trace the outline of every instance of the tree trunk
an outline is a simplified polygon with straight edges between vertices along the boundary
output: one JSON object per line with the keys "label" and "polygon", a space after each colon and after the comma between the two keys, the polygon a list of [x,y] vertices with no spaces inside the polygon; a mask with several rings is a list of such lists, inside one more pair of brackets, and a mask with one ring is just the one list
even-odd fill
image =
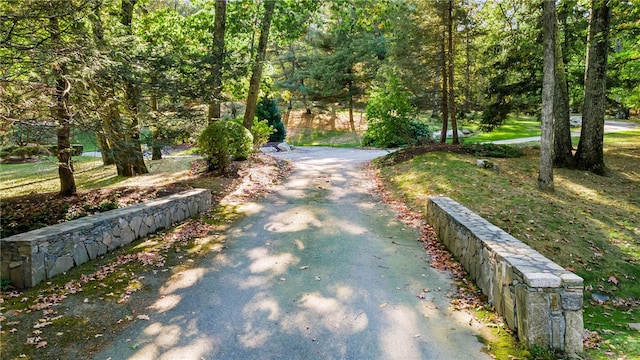
{"label": "tree trunk", "polygon": [[[100,149],[102,161],[104,165],[115,165],[115,157],[111,143],[114,139],[111,137],[110,124],[111,119],[109,115],[111,113],[111,109],[107,106],[108,114],[102,121],[101,131],[98,131],[96,135]],[[104,36],[104,32],[101,19],[101,7],[97,6],[93,9],[93,13],[89,17],[92,24],[92,30],[98,49],[102,50],[105,46]],[[93,88],[99,99],[103,105],[108,101],[105,91],[98,85],[94,84]]]}
{"label": "tree trunk", "polygon": [[542,128],[540,152],[540,160],[538,182],[539,189],[544,190],[552,190],[554,185],[553,180],[553,147],[554,99],[555,77],[555,64],[556,60],[555,53],[556,17],[555,16],[555,1],[543,1],[543,59],[544,57],[543,72],[542,103]]}
{"label": "tree trunk", "polygon": [[216,0],[215,12],[214,29],[213,49],[212,53],[213,57],[212,78],[212,98],[209,106],[208,117],[208,123],[221,118],[222,86],[222,72],[224,61],[225,42],[224,42],[226,19],[226,0]]}
{"label": "tree trunk", "polygon": [[448,7],[448,66],[449,76],[448,74],[449,90],[448,96],[449,102],[449,112],[451,119],[451,123],[453,139],[452,144],[459,144],[458,133],[457,128],[456,109],[454,93],[454,54],[453,31],[453,19],[452,15],[453,5],[453,0],[449,0]]}
{"label": "tree trunk", "polygon": [[266,51],[269,32],[272,17],[276,4],[275,0],[268,0],[264,2],[265,11],[260,34],[256,58],[253,65],[252,74],[250,82],[249,92],[247,97],[246,108],[243,120],[243,125],[249,130],[251,130],[255,114],[258,95],[260,87],[260,83],[263,66],[266,56]]}
{"label": "tree trunk", "polygon": [[349,99],[349,122],[351,131],[355,134],[356,132],[355,122],[354,120],[353,109],[354,105],[353,96],[350,96]]}
{"label": "tree trunk", "polygon": [[107,137],[104,129],[105,127],[103,123],[103,130],[96,133],[96,136],[98,141],[98,145],[100,149],[101,157],[104,165],[111,165],[115,164],[115,159],[112,148],[110,145],[108,137]]}
{"label": "tree trunk", "polygon": [[556,61],[555,76],[554,111],[554,166],[562,168],[570,168],[574,167],[574,158],[573,160],[570,121],[570,112],[569,105],[568,86],[563,58],[565,52],[562,48],[563,42],[560,41],[558,28],[556,30],[556,52],[555,57]]}
{"label": "tree trunk", "polygon": [[606,84],[606,71],[608,44],[611,12],[608,1],[592,0],[592,11],[589,26],[589,34],[585,75],[585,90],[581,136],[577,151],[575,155],[577,169],[586,170],[601,175],[605,175],[606,169],[604,162],[603,146]]}
{"label": "tree trunk", "polygon": [[[447,58],[445,53],[446,45],[446,25],[443,29],[441,40],[441,64],[440,64],[442,79],[441,104],[442,120],[442,124],[440,142],[442,143],[446,143],[446,138],[448,126],[448,81],[447,62]],[[443,15],[443,21],[445,18]]]}
{"label": "tree trunk", "polygon": [[[144,160],[141,148],[138,115],[138,107],[140,100],[140,89],[132,81],[128,81],[124,87],[127,114],[131,119],[119,130],[124,132],[124,141],[121,153],[116,155],[116,166],[119,176],[129,177],[142,174],[148,173]],[[138,0],[122,0],[121,8],[122,10],[121,23],[130,35],[133,16],[133,9]]]}
{"label": "tree trunk", "polygon": [[[57,131],[57,146],[58,172],[60,183],[59,196],[73,196],[76,192],[76,188],[72,161],[70,139],[70,123],[71,117],[67,103],[71,85],[65,77],[67,74],[66,64],[54,64],[53,69],[56,77],[55,96],[55,106],[52,112],[54,119],[58,126]],[[54,47],[54,51],[58,51],[61,48],[60,29],[57,17],[54,16],[49,19],[49,30]]]}
{"label": "tree trunk", "polygon": [[[161,133],[159,127],[155,124],[151,126],[150,125],[151,135],[152,160],[162,160],[162,145],[160,137]],[[150,106],[151,110],[154,114],[158,114],[158,107],[157,92],[154,90],[152,90],[150,101]]]}
{"label": "tree trunk", "polygon": [[465,15],[465,99],[464,110],[465,114],[470,113],[470,99],[471,77],[471,67],[470,60],[471,62],[470,45],[469,15],[470,16],[468,9]]}

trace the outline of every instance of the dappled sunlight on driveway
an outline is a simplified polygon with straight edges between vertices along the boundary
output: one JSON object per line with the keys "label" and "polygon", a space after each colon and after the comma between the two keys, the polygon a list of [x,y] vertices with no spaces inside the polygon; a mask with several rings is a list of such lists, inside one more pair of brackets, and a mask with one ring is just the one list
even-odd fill
{"label": "dappled sunlight on driveway", "polygon": [[248,252],[248,256],[254,261],[249,266],[249,270],[253,273],[260,273],[269,272],[274,275],[278,275],[285,272],[289,266],[297,264],[300,260],[292,254],[286,253],[274,255],[270,255],[268,248],[263,247],[253,249]]}
{"label": "dappled sunlight on driveway", "polygon": [[418,320],[415,313],[412,308],[402,305],[398,305],[384,311],[385,326],[379,330],[380,346],[385,358],[394,359],[417,359],[421,358],[420,352],[416,345],[414,340],[420,336],[417,324]]}
{"label": "dappled sunlight on driveway", "polygon": [[177,306],[180,301],[181,301],[182,297],[181,295],[173,294],[163,295],[150,306],[149,305],[149,309],[154,310],[159,313],[162,313],[172,309]]}
{"label": "dappled sunlight on driveway", "polygon": [[167,282],[160,290],[160,295],[165,295],[173,293],[180,289],[182,289],[194,286],[197,282],[201,280],[204,275],[206,271],[204,268],[196,268],[179,272],[171,276]]}
{"label": "dappled sunlight on driveway", "polygon": [[351,334],[363,331],[368,326],[368,318],[364,311],[357,309],[352,309],[347,305],[334,298],[324,296],[318,292],[314,292],[303,296],[298,302],[299,309],[294,313],[285,317],[282,322],[283,328],[288,331],[310,332],[318,335],[320,331],[325,330],[335,334]]}
{"label": "dappled sunlight on driveway", "polygon": [[104,353],[114,359],[279,359],[451,359],[463,357],[467,360],[488,359],[471,330],[456,331],[453,337],[449,328],[467,329],[468,325],[450,317],[445,292],[432,292],[427,300],[416,297],[423,288],[448,288],[451,280],[429,267],[417,231],[403,225],[389,208],[367,192],[360,169],[362,161],[386,153],[347,149],[310,149],[283,155],[293,158],[296,162],[289,178],[266,199],[246,206],[246,215],[225,237],[224,250],[202,261],[196,268],[173,275],[161,289],[158,300],[151,306],[148,321],[136,321],[116,345]]}
{"label": "dappled sunlight on driveway", "polygon": [[278,233],[285,232],[296,232],[306,230],[311,227],[321,227],[323,224],[316,216],[313,211],[315,209],[306,209],[303,207],[297,207],[277,214],[271,217],[271,221],[266,224],[264,228],[269,231]]}

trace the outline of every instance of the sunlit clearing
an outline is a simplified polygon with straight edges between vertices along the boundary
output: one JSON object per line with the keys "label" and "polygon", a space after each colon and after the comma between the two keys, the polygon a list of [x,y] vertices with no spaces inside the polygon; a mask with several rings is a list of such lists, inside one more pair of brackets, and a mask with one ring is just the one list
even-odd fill
{"label": "sunlit clearing", "polygon": [[289,253],[285,253],[276,255],[270,255],[268,249],[263,247],[256,248],[249,251],[248,255],[253,261],[249,267],[249,270],[253,273],[261,273],[269,271],[276,275],[281,274],[287,271],[288,266],[297,264],[300,260],[300,259]]}
{"label": "sunlit clearing", "polygon": [[155,310],[159,313],[162,313],[172,309],[179,304],[183,296],[174,294],[165,295],[158,299],[153,304],[148,307],[150,309]]}
{"label": "sunlit clearing", "polygon": [[162,286],[159,292],[162,295],[167,295],[175,292],[175,291],[193,286],[203,277],[205,273],[205,269],[201,268],[192,269],[183,271],[179,273],[172,275],[168,280],[166,284]]}

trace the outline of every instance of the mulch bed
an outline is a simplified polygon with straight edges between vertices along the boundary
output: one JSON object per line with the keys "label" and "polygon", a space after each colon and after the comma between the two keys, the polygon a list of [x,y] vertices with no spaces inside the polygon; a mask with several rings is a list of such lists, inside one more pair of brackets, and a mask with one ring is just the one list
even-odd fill
{"label": "mulch bed", "polygon": [[52,225],[77,218],[158,198],[171,195],[185,190],[190,187],[180,184],[172,184],[167,186],[157,187],[126,187],[79,191],[75,196],[67,197],[61,197],[56,193],[32,194],[2,199],[0,203],[0,214],[2,214],[2,220],[0,224],[0,237],[6,237],[16,234]]}

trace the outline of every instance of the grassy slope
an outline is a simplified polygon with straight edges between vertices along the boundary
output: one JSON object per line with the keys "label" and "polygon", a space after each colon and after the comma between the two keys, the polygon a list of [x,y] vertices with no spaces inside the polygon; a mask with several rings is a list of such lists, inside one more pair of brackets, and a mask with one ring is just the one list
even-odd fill
{"label": "grassy slope", "polygon": [[610,300],[603,305],[590,304],[593,292],[613,298],[640,301],[640,171],[640,131],[605,135],[605,161],[612,171],[609,177],[600,177],[585,172],[560,169],[555,170],[555,193],[542,193],[536,187],[539,152],[530,148],[524,158],[494,160],[500,167],[500,172],[476,168],[474,156],[438,153],[426,154],[395,166],[381,169],[381,173],[395,193],[403,197],[414,207],[423,209],[428,195],[444,195],[455,199],[563,266],[572,269],[585,279],[585,328],[599,333],[605,339],[600,343],[602,350],[588,352],[594,358],[607,358],[608,354],[623,359],[640,358],[640,337],[637,331],[628,330],[627,323],[640,323],[640,309],[636,307],[615,306]]}

